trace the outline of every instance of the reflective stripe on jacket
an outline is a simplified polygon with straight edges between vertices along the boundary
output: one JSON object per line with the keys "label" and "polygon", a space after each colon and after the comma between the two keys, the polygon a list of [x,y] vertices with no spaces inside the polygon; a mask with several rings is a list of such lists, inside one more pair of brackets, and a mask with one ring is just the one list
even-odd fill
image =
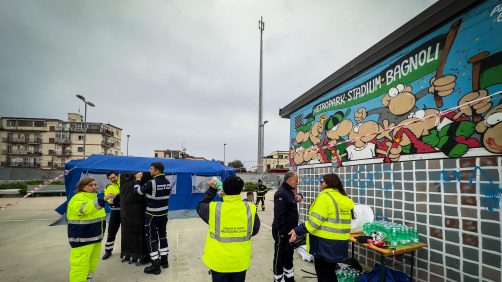
{"label": "reflective stripe on jacket", "polygon": [[106,226],[106,213],[103,207],[105,203],[102,199],[98,199],[97,193],[79,192],[72,197],[69,202],[66,215],[68,223],[68,239],[72,248],[78,247],[102,241]]}
{"label": "reflective stripe on jacket", "polygon": [[[351,227],[351,211],[354,206],[353,200],[348,197],[341,194],[336,189],[326,188],[319,194],[310,208],[307,220],[305,226],[309,233],[320,238],[334,240],[348,240]],[[309,243],[307,240],[307,249],[309,249]]]}
{"label": "reflective stripe on jacket", "polygon": [[223,197],[223,202],[211,202],[209,206],[209,229],[207,234],[203,257],[204,264],[212,270],[225,273],[230,272],[240,272],[249,269],[252,245],[251,240],[256,213],[256,206],[252,204],[242,201],[241,195],[229,195]]}

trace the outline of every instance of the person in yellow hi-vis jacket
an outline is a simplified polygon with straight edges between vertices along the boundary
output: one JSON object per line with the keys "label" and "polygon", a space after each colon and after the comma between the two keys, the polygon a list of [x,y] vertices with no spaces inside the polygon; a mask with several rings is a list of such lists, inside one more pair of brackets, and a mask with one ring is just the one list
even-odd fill
{"label": "person in yellow hi-vis jacket", "polygon": [[289,232],[290,238],[290,242],[294,242],[298,237],[307,233],[307,251],[314,256],[315,265],[318,281],[322,282],[327,281],[337,281],[335,270],[336,263],[348,257],[348,241],[351,227],[352,211],[354,207],[354,203],[352,199],[348,197],[339,178],[336,174],[327,174],[322,177],[321,184],[321,191],[312,204],[309,209],[307,221],[301,224]]}
{"label": "person in yellow hi-vis jacket", "polygon": [[108,259],[111,255],[114,247],[114,243],[116,236],[121,224],[120,201],[120,180],[118,172],[108,172],[106,175],[110,183],[105,187],[104,191],[104,195],[111,194],[115,196],[107,201],[111,209],[111,212],[109,218],[107,239],[105,245],[105,253],[102,258],[104,260]]}
{"label": "person in yellow hi-vis jacket", "polygon": [[246,272],[250,265],[251,253],[252,246],[251,237],[256,235],[259,231],[260,227],[260,221],[254,204],[243,201],[241,195],[242,190],[244,186],[244,181],[240,178],[236,176],[231,176],[226,178],[223,184],[223,202],[214,202],[212,201],[218,192],[215,181],[210,181],[210,186],[206,192],[203,199],[198,203],[197,212],[201,219],[209,225],[202,259],[205,265],[211,270],[212,282],[245,282]]}
{"label": "person in yellow hi-vis jacket", "polygon": [[102,200],[97,197],[97,186],[96,181],[92,178],[83,178],[78,182],[76,194],[69,201],[66,214],[68,223],[68,239],[71,247],[70,258],[70,267],[69,282],[76,282],[91,281],[100,258],[101,244],[104,234],[106,222],[106,214],[104,208],[106,201],[115,197],[111,194],[107,194]]}

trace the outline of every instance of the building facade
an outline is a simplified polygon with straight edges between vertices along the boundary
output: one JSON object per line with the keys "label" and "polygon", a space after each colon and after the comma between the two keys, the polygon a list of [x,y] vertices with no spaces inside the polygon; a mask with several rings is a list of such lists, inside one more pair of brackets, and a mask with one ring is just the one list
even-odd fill
{"label": "building facade", "polygon": [[[0,166],[5,167],[25,167],[49,169],[63,169],[65,163],[73,159],[82,159],[84,155],[84,123],[81,115],[69,112],[67,122],[58,119],[36,118],[4,117],[0,118]],[[94,154],[122,155],[121,148],[121,135],[122,129],[110,124],[87,122],[87,128],[85,152],[87,156]]]}
{"label": "building facade", "polygon": [[154,150],[154,157],[158,158],[179,159],[203,160],[207,160],[205,158],[201,157],[197,157],[189,155],[185,150],[171,150],[167,149],[165,150]]}
{"label": "building facade", "polygon": [[[319,192],[320,180],[324,174],[333,173],[339,175],[347,193],[356,203],[372,206],[376,219],[416,227],[426,248],[417,251],[413,276],[413,281],[501,281],[502,273],[501,237],[502,231],[502,40],[498,39],[502,33],[502,3],[498,1],[437,1],[428,9],[280,110],[280,116],[290,119],[290,163],[300,175],[299,188],[306,198],[300,205],[300,219],[306,220],[308,209]],[[352,250],[361,264],[372,267],[381,259],[371,250],[357,246]],[[409,260],[399,256],[393,261],[389,259],[384,263],[408,274],[411,270]]]}
{"label": "building facade", "polygon": [[263,165],[267,171],[273,169],[287,169],[290,167],[289,158],[289,152],[287,151],[273,151],[268,155],[263,158]]}

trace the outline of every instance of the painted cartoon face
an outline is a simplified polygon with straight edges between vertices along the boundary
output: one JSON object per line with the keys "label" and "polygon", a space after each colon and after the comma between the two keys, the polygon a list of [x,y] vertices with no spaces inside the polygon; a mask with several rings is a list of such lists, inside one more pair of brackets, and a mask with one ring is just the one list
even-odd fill
{"label": "painted cartoon face", "polygon": [[379,126],[376,122],[372,121],[368,121],[363,123],[358,126],[354,126],[351,131],[349,135],[349,139],[354,141],[354,143],[355,147],[359,148],[364,147],[367,143],[375,138],[379,130]]}
{"label": "painted cartoon face", "polygon": [[350,120],[342,120],[341,122],[329,130],[327,130],[327,137],[331,140],[337,141],[339,139],[344,136],[347,136],[351,131],[353,127],[352,121]]}
{"label": "painted cartoon face", "polygon": [[390,89],[387,94],[382,97],[382,104],[389,109],[392,114],[399,116],[409,112],[415,107],[416,97],[411,93],[412,89],[411,85],[406,87],[402,84],[398,84],[397,86]]}
{"label": "painted cartoon face", "polygon": [[489,151],[493,153],[502,153],[502,105],[498,105],[492,109],[485,115],[485,119],[479,122],[476,126],[476,130],[481,133],[483,133],[483,143],[485,148]]}
{"label": "painted cartoon face", "polygon": [[[420,110],[410,114],[408,119],[405,120],[398,124],[398,126],[393,130],[393,134],[395,134],[402,128],[406,128],[410,130],[417,138],[424,136],[429,135],[430,130],[434,128],[438,125],[439,121],[438,117],[436,116],[439,110],[435,109],[428,109],[424,110]],[[411,140],[406,136],[408,135],[403,135],[401,140],[399,144],[402,146],[406,146],[410,144]],[[404,125],[402,127],[399,125]]]}
{"label": "painted cartoon face", "polygon": [[298,147],[300,148],[297,148],[294,154],[294,163],[297,165],[299,165],[303,163],[304,161],[303,154],[304,156],[304,148],[302,147]]}

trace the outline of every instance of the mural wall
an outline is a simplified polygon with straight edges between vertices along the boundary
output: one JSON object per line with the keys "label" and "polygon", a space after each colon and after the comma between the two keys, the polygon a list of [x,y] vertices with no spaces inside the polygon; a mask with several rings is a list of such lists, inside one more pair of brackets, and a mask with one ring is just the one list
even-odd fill
{"label": "mural wall", "polygon": [[502,36],[502,2],[493,0],[485,2],[403,49],[353,79],[334,89],[291,115],[290,132],[290,162],[292,166],[315,164],[330,164],[336,167],[358,164],[362,160],[389,163],[399,161],[429,158],[456,158],[470,156],[481,156],[502,153]]}

